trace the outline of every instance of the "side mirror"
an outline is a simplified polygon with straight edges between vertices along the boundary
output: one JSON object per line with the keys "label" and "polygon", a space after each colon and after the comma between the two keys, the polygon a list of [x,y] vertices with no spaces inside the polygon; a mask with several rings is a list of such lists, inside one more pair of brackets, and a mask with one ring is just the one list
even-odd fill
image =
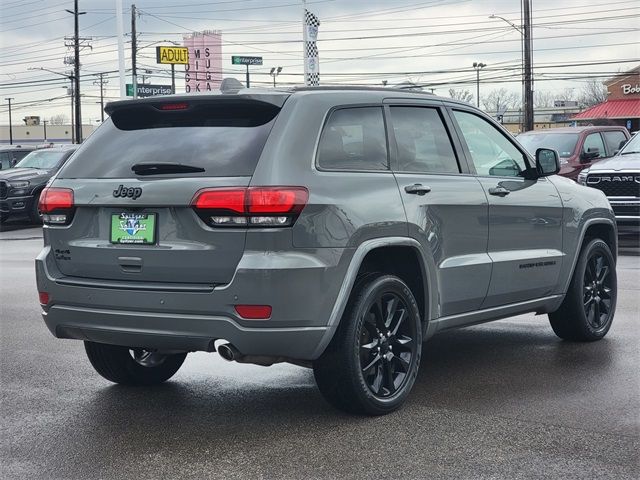
{"label": "side mirror", "polygon": [[583,151],[581,155],[581,160],[585,162],[599,157],[600,155],[600,151],[598,147],[591,147],[586,150],[588,151]]}
{"label": "side mirror", "polygon": [[559,155],[555,150],[546,148],[538,148],[536,151],[536,170],[539,177],[544,177],[556,174],[560,171]]}

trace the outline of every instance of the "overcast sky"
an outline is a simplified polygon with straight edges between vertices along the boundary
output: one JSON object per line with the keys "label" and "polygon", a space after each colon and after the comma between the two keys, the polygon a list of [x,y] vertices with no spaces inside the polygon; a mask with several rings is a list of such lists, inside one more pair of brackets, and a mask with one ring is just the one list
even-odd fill
{"label": "overcast sky", "polygon": [[[481,95],[502,87],[520,93],[521,33],[505,21],[487,18],[492,14],[501,16],[519,26],[521,21],[519,0],[309,0],[306,5],[320,18],[319,40],[321,83],[392,84],[408,81],[431,85],[437,94],[448,95],[449,88],[468,89],[475,94],[475,74],[471,65],[475,61],[487,64],[481,75]],[[171,41],[182,42],[182,35],[193,31],[220,30],[223,36],[223,74],[244,80],[244,68],[232,67],[230,58],[234,53],[263,56],[264,67],[252,67],[252,82],[256,85],[272,82],[268,72],[273,65],[284,67],[277,81],[282,84],[302,84],[301,0],[139,0],[135,3],[141,14],[137,21],[139,50],[138,69],[152,71],[146,80],[155,84],[169,84],[168,67],[156,65],[154,46]],[[628,70],[640,63],[640,0],[614,0],[607,2],[591,0],[533,0],[535,89],[559,93],[570,87],[579,91],[589,76],[605,79],[616,72]],[[70,109],[66,89],[67,79],[45,71],[28,70],[41,67],[63,73],[69,70],[62,60],[73,51],[65,47],[65,36],[73,35],[73,16],[64,10],[73,8],[72,0],[1,0],[0,39],[1,44],[0,77],[3,105],[0,109],[0,124],[8,124],[6,97],[14,97],[14,124],[25,115],[38,115],[46,119],[58,113],[68,114]],[[83,49],[81,58],[83,75],[118,70],[115,0],[80,0],[80,20],[81,36],[90,38],[91,49]],[[99,89],[91,76],[82,79],[83,120],[95,122],[100,117],[98,101]],[[110,101],[119,96],[117,73],[109,73],[106,94]],[[130,42],[130,3],[123,3],[126,41]],[[178,67],[178,93],[184,88],[182,67]],[[130,68],[130,43],[126,43],[126,67]]]}

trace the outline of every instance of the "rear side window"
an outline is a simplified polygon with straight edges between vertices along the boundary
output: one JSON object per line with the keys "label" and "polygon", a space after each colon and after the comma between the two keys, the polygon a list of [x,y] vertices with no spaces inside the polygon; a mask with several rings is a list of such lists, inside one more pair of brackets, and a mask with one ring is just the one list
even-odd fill
{"label": "rear side window", "polygon": [[627,139],[623,132],[619,131],[607,131],[603,133],[605,141],[608,151],[608,155],[613,155],[622,148],[620,144],[626,143]]}
{"label": "rear side window", "polygon": [[459,167],[449,136],[438,111],[434,108],[412,107],[391,107],[391,117],[398,150],[398,167],[400,171],[432,173],[459,173]]}
{"label": "rear side window", "polygon": [[357,108],[346,108],[333,111],[325,125],[320,138],[317,163],[320,168],[335,170],[389,170],[386,136],[382,107],[359,107]]}
{"label": "rear side window", "polygon": [[265,103],[230,101],[218,101],[214,103],[195,103],[185,110],[163,111],[149,104],[139,104],[129,108],[119,108],[92,134],[60,172],[59,178],[128,178],[135,177],[131,166],[142,163],[175,163],[202,168],[205,172],[164,174],[171,177],[190,176],[248,176],[252,175],[280,108]]}

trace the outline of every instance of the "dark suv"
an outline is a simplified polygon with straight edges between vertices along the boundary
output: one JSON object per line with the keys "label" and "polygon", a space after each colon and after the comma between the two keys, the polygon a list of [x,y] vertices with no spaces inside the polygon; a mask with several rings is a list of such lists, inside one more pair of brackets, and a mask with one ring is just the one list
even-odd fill
{"label": "dark suv", "polygon": [[626,128],[613,126],[587,126],[585,127],[569,127],[530,131],[517,136],[518,141],[533,155],[537,149],[542,147],[556,150],[559,154],[561,167],[559,174],[577,182],[580,172],[601,160],[615,155],[631,136]]}
{"label": "dark suv", "polygon": [[0,170],[6,170],[14,167],[18,161],[19,161],[23,158],[28,154],[35,150],[35,147],[31,146],[24,146],[20,145],[8,146],[0,146]]}
{"label": "dark suv", "polygon": [[42,191],[49,180],[72,154],[77,146],[62,146],[41,149],[32,151],[16,164],[14,168],[7,170],[0,171],[0,222],[6,221],[10,216],[27,215],[33,223],[39,223],[38,201]]}
{"label": "dark suv", "polygon": [[472,106],[431,95],[384,88],[302,88],[285,91],[241,90],[237,93],[160,97],[111,103],[105,108],[110,115],[57,174],[41,196],[45,246],[36,260],[37,282],[45,324],[56,337],[84,340],[88,357],[97,372],[113,383],[147,385],[165,381],[177,372],[189,351],[218,352],[224,359],[266,365],[284,361],[313,368],[320,391],[333,404],[348,411],[382,415],[399,407],[409,394],[420,364],[423,341],[439,332],[528,312],[547,313],[557,336],[574,341],[595,341],[607,335],[616,309],[616,221],[603,193],[558,176],[559,161],[554,150],[538,149],[535,161],[500,125]]}

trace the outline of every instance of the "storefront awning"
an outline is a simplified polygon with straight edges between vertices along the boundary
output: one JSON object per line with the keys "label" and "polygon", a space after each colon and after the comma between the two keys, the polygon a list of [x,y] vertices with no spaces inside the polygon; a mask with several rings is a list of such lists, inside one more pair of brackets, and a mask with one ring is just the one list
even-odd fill
{"label": "storefront awning", "polygon": [[602,118],[613,119],[625,119],[640,118],[640,99],[629,99],[627,100],[611,100],[594,106],[580,113],[573,116],[572,119],[581,120],[604,119]]}

